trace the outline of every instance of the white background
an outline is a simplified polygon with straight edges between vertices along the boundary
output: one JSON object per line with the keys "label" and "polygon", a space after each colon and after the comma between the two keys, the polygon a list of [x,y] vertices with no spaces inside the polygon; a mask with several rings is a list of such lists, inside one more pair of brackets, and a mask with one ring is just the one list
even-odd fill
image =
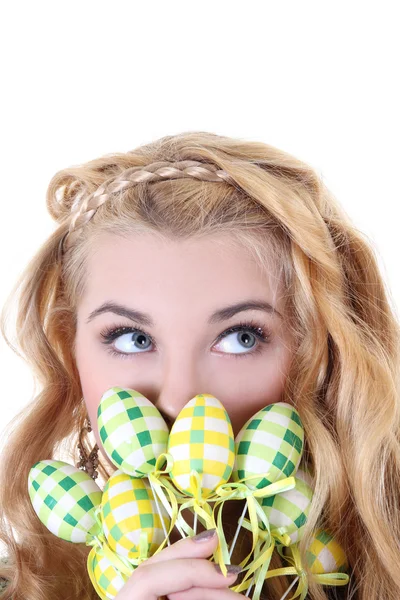
{"label": "white background", "polygon": [[[0,102],[1,134],[0,307],[27,261],[56,226],[46,212],[45,195],[48,182],[57,170],[115,151],[127,151],[162,136],[190,130],[198,130],[262,141],[287,151],[314,166],[361,231],[366,233],[375,247],[396,313],[400,304],[398,209],[399,203],[399,44],[397,2],[252,1],[118,1],[82,0],[15,1],[2,4],[0,24],[1,87]],[[0,356],[2,392],[0,400],[0,433],[17,412],[32,401],[32,377],[25,364],[0,339]]]}

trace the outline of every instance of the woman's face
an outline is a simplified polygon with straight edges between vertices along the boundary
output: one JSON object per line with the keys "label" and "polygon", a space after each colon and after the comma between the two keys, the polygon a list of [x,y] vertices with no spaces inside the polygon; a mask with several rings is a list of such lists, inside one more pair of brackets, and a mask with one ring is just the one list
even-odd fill
{"label": "woman's face", "polygon": [[[97,428],[97,409],[104,392],[114,385],[137,390],[155,404],[170,426],[186,402],[198,394],[208,393],[220,400],[229,414],[235,435],[253,414],[268,404],[280,401],[281,396],[292,358],[292,349],[280,284],[273,274],[263,274],[249,252],[238,244],[216,244],[217,238],[183,241],[162,241],[149,233],[125,239],[105,233],[89,259],[87,289],[78,306],[76,358],[83,394],[97,444],[106,458]],[[251,323],[268,335],[268,340],[264,343],[249,327]],[[265,309],[244,307],[250,303],[265,304]],[[245,323],[233,334],[226,330]],[[219,243],[224,241],[224,236],[218,236]]]}

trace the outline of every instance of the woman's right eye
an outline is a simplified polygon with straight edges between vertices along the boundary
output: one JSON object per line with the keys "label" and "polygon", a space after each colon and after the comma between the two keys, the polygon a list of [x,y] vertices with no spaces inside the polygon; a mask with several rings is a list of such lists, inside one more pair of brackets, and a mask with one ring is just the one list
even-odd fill
{"label": "woman's right eye", "polygon": [[[103,344],[110,345],[114,342],[114,345],[117,351],[115,351],[112,346],[109,350],[111,354],[125,358],[148,350],[149,345],[153,342],[152,338],[147,334],[141,331],[131,327],[111,327],[100,333],[104,340]],[[117,347],[116,343],[119,340],[125,339],[120,348]]]}
{"label": "woman's right eye", "polygon": [[[152,342],[151,338],[146,334],[142,332],[132,329],[130,332],[120,335],[116,338],[116,341],[120,340],[124,340],[124,343],[121,342],[120,352],[132,354],[132,353],[139,353],[143,351],[147,351]],[[139,351],[137,352],[133,352],[133,350]],[[114,344],[116,347],[118,345]]]}

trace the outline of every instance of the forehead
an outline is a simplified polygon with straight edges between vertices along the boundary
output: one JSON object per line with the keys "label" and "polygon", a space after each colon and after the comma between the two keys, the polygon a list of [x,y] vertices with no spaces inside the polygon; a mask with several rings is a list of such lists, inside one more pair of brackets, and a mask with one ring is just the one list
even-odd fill
{"label": "forehead", "polygon": [[161,238],[150,233],[122,237],[104,233],[98,239],[88,258],[85,291],[85,303],[109,300],[149,299],[149,298],[179,302],[201,300],[211,306],[224,301],[257,295],[270,301],[280,294],[280,282],[273,264],[267,271],[262,270],[250,251],[242,242],[233,238],[232,234],[223,234],[185,240],[170,240]]}

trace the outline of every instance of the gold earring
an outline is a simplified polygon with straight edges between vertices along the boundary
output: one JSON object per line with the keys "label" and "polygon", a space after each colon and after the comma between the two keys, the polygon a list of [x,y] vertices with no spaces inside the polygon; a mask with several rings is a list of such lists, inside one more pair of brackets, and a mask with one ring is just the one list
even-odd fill
{"label": "gold earring", "polygon": [[82,443],[83,431],[91,432],[92,428],[90,422],[89,417],[86,417],[86,421],[84,426],[81,430],[79,436],[79,441],[77,445],[80,454],[79,461],[76,465],[76,467],[84,471],[94,480],[98,477],[98,473],[97,468],[99,463],[98,458],[98,450],[99,450],[97,442],[94,447],[88,455]]}

